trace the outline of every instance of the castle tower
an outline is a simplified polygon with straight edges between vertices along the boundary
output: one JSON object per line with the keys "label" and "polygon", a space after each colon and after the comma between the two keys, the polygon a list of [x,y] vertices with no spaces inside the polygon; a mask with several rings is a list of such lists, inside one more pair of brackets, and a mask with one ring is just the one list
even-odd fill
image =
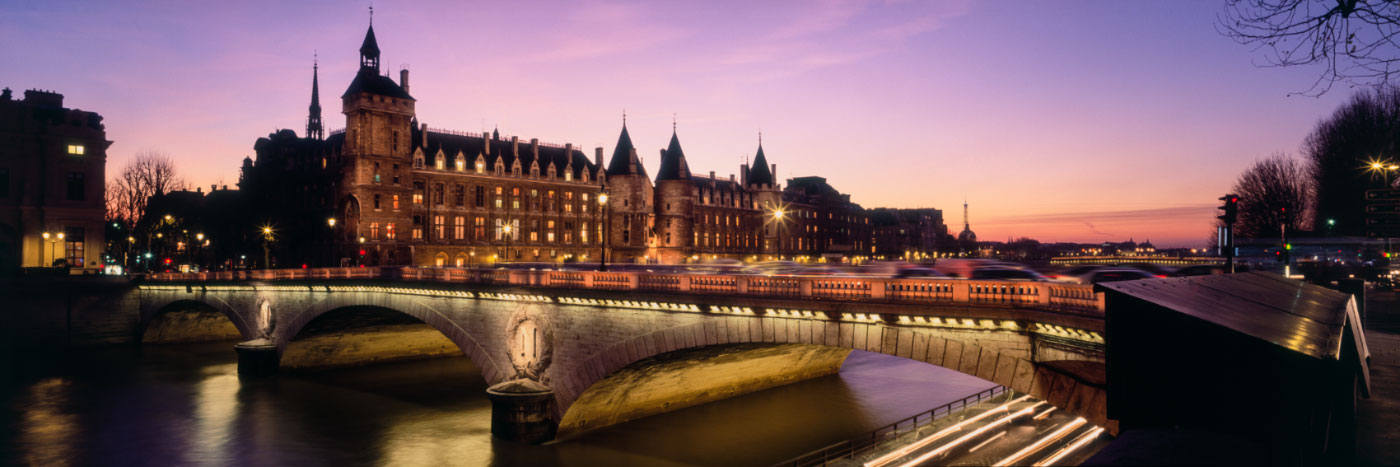
{"label": "castle tower", "polygon": [[313,139],[320,140],[324,139],[324,131],[321,114],[321,107],[319,101],[318,63],[313,62],[313,86],[306,128],[306,137]]}
{"label": "castle tower", "polygon": [[769,165],[763,150],[760,133],[758,149],[751,168],[747,168],[745,185],[752,193],[762,220],[760,243],[758,250],[762,253],[764,258],[780,254],[780,224],[783,220],[774,215],[776,211],[782,210],[782,193],[776,177],[776,164]]}
{"label": "castle tower", "polygon": [[652,228],[654,215],[653,208],[654,196],[652,183],[638,155],[625,124],[624,115],[623,127],[606,170],[606,181],[608,193],[609,237],[608,244],[613,252],[608,256],[611,261],[621,263],[637,261],[646,256],[654,257],[654,253],[648,249],[653,243]]}
{"label": "castle tower", "polygon": [[337,199],[339,214],[348,220],[352,211],[360,213],[357,225],[345,225],[346,230],[356,233],[346,237],[365,237],[370,264],[407,264],[413,260],[408,242],[412,226],[412,179],[409,174],[412,164],[412,123],[415,118],[415,99],[390,78],[379,74],[379,48],[371,23],[360,49],[360,69],[342,97],[342,112],[346,118],[342,154],[346,171],[340,184],[343,188]]}
{"label": "castle tower", "polygon": [[683,151],[673,127],[673,133],[667,149],[661,151],[662,161],[655,181],[655,228],[657,239],[657,256],[660,261],[669,264],[680,263],[691,254],[693,243],[693,231],[695,188]]}

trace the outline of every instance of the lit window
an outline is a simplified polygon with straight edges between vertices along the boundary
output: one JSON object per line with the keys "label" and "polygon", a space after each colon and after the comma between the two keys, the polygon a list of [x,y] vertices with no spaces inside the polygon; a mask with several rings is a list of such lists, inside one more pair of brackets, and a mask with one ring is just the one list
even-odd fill
{"label": "lit window", "polygon": [[454,233],[453,238],[457,240],[461,240],[465,238],[465,218],[461,216],[454,217]]}
{"label": "lit window", "polygon": [[67,149],[68,154],[75,155],[85,155],[85,147],[82,145],[68,145],[68,151]]}
{"label": "lit window", "polygon": [[434,239],[442,239],[446,238],[444,221],[446,216],[438,215],[433,215],[433,229]]}
{"label": "lit window", "polygon": [[397,211],[400,207],[399,202],[399,195],[393,195],[392,198],[392,208]]}
{"label": "lit window", "polygon": [[565,175],[565,181],[572,181],[573,177],[572,176],[572,172],[566,172]]}
{"label": "lit window", "polygon": [[460,172],[465,171],[465,163],[464,159],[457,159],[456,162],[456,170]]}
{"label": "lit window", "polygon": [[392,240],[396,238],[395,223],[390,222],[386,224],[386,237],[388,240]]}
{"label": "lit window", "polygon": [[435,160],[435,168],[438,170],[442,170],[445,168],[444,163],[444,158],[438,156]]}
{"label": "lit window", "polygon": [[376,240],[379,238],[380,227],[378,222],[371,222],[370,227],[370,238]]}

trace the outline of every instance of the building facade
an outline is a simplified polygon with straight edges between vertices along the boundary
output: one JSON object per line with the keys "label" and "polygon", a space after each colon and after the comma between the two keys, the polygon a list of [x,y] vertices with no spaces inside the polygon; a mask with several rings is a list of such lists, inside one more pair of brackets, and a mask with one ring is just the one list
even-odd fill
{"label": "building facade", "polygon": [[785,187],[778,183],[777,165],[769,162],[760,141],[753,163],[740,165],[738,176],[694,175],[674,129],[653,177],[644,166],[625,121],[605,168],[602,148],[595,148],[591,159],[572,144],[554,145],[530,139],[436,129],[418,121],[407,69],[401,71],[397,82],[379,72],[379,46],[371,25],[361,46],[359,70],[341,97],[345,129],[326,132],[321,116],[318,67],[313,66],[312,93],[304,137],[283,129],[255,142],[256,159],[245,159],[239,186],[259,219],[250,221],[273,232],[265,239],[273,266],[296,266],[300,264],[468,266],[498,262],[597,262],[607,246],[609,263],[688,263],[723,258],[749,260],[867,256],[874,251],[872,226],[866,211],[818,177],[795,178]]}
{"label": "building facade", "polygon": [[[360,48],[360,68],[341,97],[345,128],[324,135],[319,98],[319,74],[313,67],[312,95],[305,136],[299,137],[291,130],[282,130],[255,142],[256,160],[245,160],[239,186],[271,232],[269,241],[284,265],[306,264],[423,265],[464,266],[505,260],[554,262],[596,259],[600,251],[602,218],[597,196],[602,192],[601,147],[592,160],[570,144],[554,145],[518,138],[434,129],[418,121],[415,109],[416,100],[409,92],[409,70],[401,70],[399,82],[380,74],[378,42],[371,25]],[[331,253],[318,253],[294,246],[323,246]]]}
{"label": "building facade", "polygon": [[63,107],[63,95],[51,91],[27,90],[21,100],[15,99],[7,87],[0,95],[0,274],[13,272],[19,267],[47,267],[58,265],[89,271],[101,269],[105,231],[105,172],[106,150],[113,143],[107,140],[101,116],[96,113]]}

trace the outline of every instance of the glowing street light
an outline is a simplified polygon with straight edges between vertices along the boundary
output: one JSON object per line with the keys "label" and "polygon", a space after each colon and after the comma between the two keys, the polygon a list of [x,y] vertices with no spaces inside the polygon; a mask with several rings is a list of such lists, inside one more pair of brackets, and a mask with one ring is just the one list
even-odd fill
{"label": "glowing street light", "polygon": [[607,272],[607,264],[606,264],[610,242],[610,220],[608,216],[608,203],[609,195],[605,190],[599,194],[597,199],[600,206],[599,211],[602,217],[603,226],[603,236],[599,272]]}
{"label": "glowing street light", "polygon": [[327,219],[328,226],[332,228],[334,228],[336,223],[336,219],[333,217],[331,217]]}

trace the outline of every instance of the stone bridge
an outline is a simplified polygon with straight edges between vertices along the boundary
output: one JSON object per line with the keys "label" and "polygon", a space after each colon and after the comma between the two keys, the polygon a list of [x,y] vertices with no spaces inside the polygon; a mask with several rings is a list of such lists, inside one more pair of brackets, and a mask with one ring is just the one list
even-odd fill
{"label": "stone bridge", "polygon": [[[1025,392],[1107,427],[1103,374],[1103,297],[1088,286],[1057,283],[815,276],[704,275],[619,272],[393,268],[340,268],[156,275],[139,287],[141,329],[145,329],[169,311],[195,305],[225,314],[245,342],[239,344],[241,371],[289,364],[289,349],[304,339],[309,325],[340,310],[370,310],[411,317],[441,334],[480,369],[496,401],[493,428],[509,426],[496,434],[536,441],[585,430],[838,370],[849,348],[877,352],[942,366]],[[787,344],[790,375],[744,375],[759,382],[721,382],[732,387],[697,388],[680,398],[647,400],[635,386],[647,378],[608,382],[609,376],[639,362],[717,345],[752,348]],[[526,402],[506,403],[498,390],[538,402],[532,410]],[[327,345],[311,353],[344,352]]]}

